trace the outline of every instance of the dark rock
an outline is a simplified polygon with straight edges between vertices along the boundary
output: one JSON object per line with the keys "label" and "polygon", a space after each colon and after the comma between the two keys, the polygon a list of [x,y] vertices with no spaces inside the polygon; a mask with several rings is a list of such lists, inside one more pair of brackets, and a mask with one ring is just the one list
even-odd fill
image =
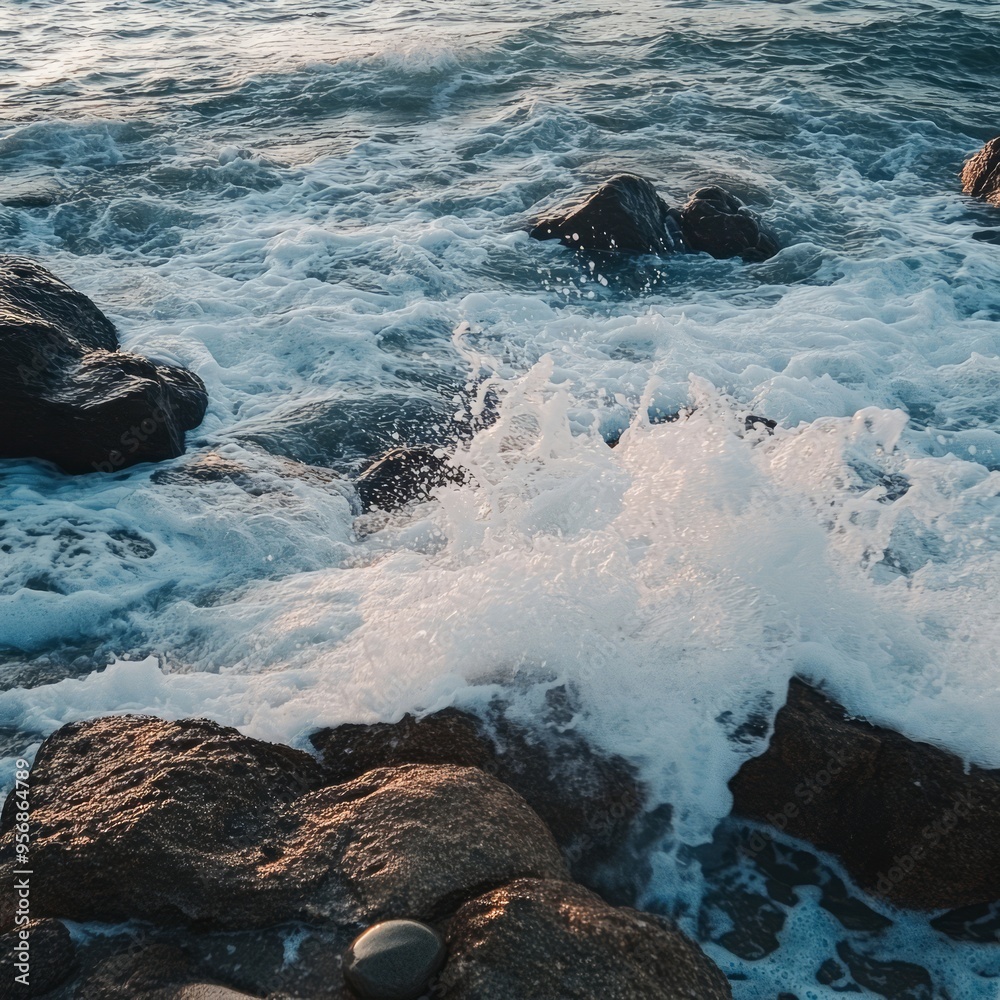
{"label": "dark rock", "polygon": [[458,436],[459,427],[453,419],[456,406],[450,397],[458,392],[454,386],[446,385],[438,392],[408,386],[405,390],[376,388],[342,393],[329,399],[293,404],[258,422],[248,421],[236,430],[240,441],[256,445],[270,453],[312,466],[329,467],[345,474],[355,474],[375,457],[395,447],[434,448],[447,445]]}
{"label": "dark rock", "polygon": [[749,262],[767,260],[780,250],[776,236],[762,224],[758,216],[742,205],[740,201],[721,187],[712,186],[698,189],[680,211],[681,224],[685,243],[691,251],[707,253],[716,258],[740,257]]}
{"label": "dark rock", "polygon": [[431,499],[432,490],[449,483],[461,483],[468,480],[463,470],[450,464],[443,451],[434,448],[394,448],[367,466],[356,481],[355,485],[364,510],[379,509],[387,512],[399,509],[414,501]]}
{"label": "dark rock", "polygon": [[753,414],[749,414],[744,419],[744,427],[747,432],[751,432],[759,430],[763,430],[767,433],[772,433],[777,426],[777,422],[771,419]]}
{"label": "dark rock", "polygon": [[792,679],[786,704],[778,713],[769,748],[764,754],[745,763],[731,782],[735,813],[772,825],[838,856],[859,885],[899,906],[930,909],[967,906],[1000,899],[1000,840],[995,836],[1000,810],[1000,772],[965,767],[961,759],[936,747],[912,741],[891,730],[848,717],[844,709],[798,679]]}
{"label": "dark rock", "polygon": [[540,240],[558,239],[564,246],[583,251],[639,253],[669,253],[683,248],[677,216],[659,196],[651,182],[639,176],[623,173],[614,176],[580,202],[554,211],[535,220],[529,232],[530,237]]}
{"label": "dark rock", "polygon": [[927,970],[915,964],[898,961],[883,961],[864,954],[845,941],[837,944],[837,953],[848,968],[853,979],[863,988],[893,1000],[934,1000],[935,993],[930,975]]}
{"label": "dark rock", "polygon": [[[68,979],[77,966],[76,950],[65,926],[56,919],[30,920],[26,926],[17,928],[0,936],[0,997],[39,997],[57,987]],[[17,982],[16,977],[27,974],[28,986]],[[13,884],[8,880],[4,886],[9,887]],[[28,969],[18,967],[26,965]]]}
{"label": "dark rock", "polygon": [[984,199],[992,204],[1000,206],[1000,135],[988,141],[989,142],[965,163],[961,175],[963,192],[972,196]]}
{"label": "dark rock", "polygon": [[343,972],[345,980],[354,994],[363,1000],[416,1000],[423,995],[445,961],[446,953],[443,939],[431,926],[410,920],[392,920],[375,925],[364,932],[351,944],[344,958]]}
{"label": "dark rock", "polygon": [[446,930],[450,957],[439,979],[436,995],[444,1000],[546,1000],[571,997],[580,1000],[719,1000],[732,997],[727,980],[701,950],[664,919],[645,913],[612,907],[579,885],[522,879],[468,903],[457,912]]}
{"label": "dark rock", "polygon": [[188,957],[180,948],[163,944],[154,944],[115,955],[105,960],[78,985],[75,995],[76,1000],[256,1000],[251,994],[236,991],[224,985],[199,980]]}
{"label": "dark rock", "polygon": [[[477,893],[520,877],[568,878],[559,850],[541,820],[513,790],[474,768],[412,766],[379,770],[337,787],[309,791],[320,783],[318,764],[304,753],[254,740],[206,721],[170,722],[124,716],[65,726],[43,743],[31,772],[33,914],[109,922],[131,918],[218,928],[253,928],[291,920],[348,927],[404,916],[434,921]],[[9,879],[16,865],[11,806],[0,822],[0,879]],[[0,930],[12,926],[13,902],[0,899]]]}
{"label": "dark rock", "polygon": [[376,767],[392,767],[404,764],[451,764],[482,769],[515,789],[547,823],[577,877],[584,878],[622,846],[646,799],[633,767],[621,757],[596,753],[575,731],[552,727],[534,733],[508,720],[497,707],[485,722],[468,713],[449,708],[418,720],[409,714],[394,724],[346,725],[314,733],[310,740],[320,752],[329,782],[344,782]]}
{"label": "dark rock", "polygon": [[192,372],[120,351],[115,328],[92,302],[31,261],[0,256],[0,428],[0,458],[38,458],[53,462],[66,472],[114,471],[140,462],[164,460],[184,453],[184,432],[199,425],[208,403],[203,383]]}
{"label": "dark rock", "polygon": [[987,944],[1000,944],[1000,902],[991,904],[981,904],[949,911],[931,920],[930,926],[955,940]]}
{"label": "dark rock", "polygon": [[190,981],[192,977],[190,962],[180,949],[167,945],[156,944],[113,955],[101,962],[93,972],[83,978],[76,990],[76,1000],[165,1000],[175,994],[182,984]]}

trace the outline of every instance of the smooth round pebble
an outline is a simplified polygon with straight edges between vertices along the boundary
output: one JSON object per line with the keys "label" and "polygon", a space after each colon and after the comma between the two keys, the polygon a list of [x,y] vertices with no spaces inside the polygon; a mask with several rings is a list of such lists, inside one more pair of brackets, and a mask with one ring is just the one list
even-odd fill
{"label": "smooth round pebble", "polygon": [[363,1000],[416,1000],[426,992],[431,980],[444,964],[445,950],[443,939],[431,926],[412,920],[392,920],[373,925],[354,940],[345,953],[343,968],[344,978],[351,992]]}

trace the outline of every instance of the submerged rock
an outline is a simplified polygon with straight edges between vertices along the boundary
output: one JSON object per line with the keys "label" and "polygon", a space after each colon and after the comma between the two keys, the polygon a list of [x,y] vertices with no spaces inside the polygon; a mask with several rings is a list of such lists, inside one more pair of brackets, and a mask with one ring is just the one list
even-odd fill
{"label": "submerged rock", "polygon": [[184,432],[200,425],[208,400],[203,383],[190,371],[120,351],[115,327],[87,297],[65,285],[37,263],[17,258],[0,256],[0,458],[37,458],[50,461],[69,473],[110,472],[142,462],[164,460],[184,453]]}
{"label": "submerged rock", "polygon": [[731,782],[735,813],[773,826],[838,856],[859,885],[899,906],[924,909],[953,908],[1000,899],[1000,840],[996,836],[1000,815],[1000,772],[966,767],[959,758],[936,747],[910,740],[891,730],[850,718],[842,707],[798,679],[791,680],[786,704],[778,713],[769,748],[764,754],[745,763]]}
{"label": "submerged rock", "polygon": [[964,164],[961,176],[963,193],[980,198],[1000,207],[1000,135],[989,141]]}
{"label": "submerged rock", "polygon": [[345,980],[353,993],[362,1000],[418,1000],[426,991],[431,981],[444,964],[446,953],[443,940],[436,930],[428,925],[412,920],[390,920],[375,925],[364,932],[351,944],[344,958],[343,971]]}
{"label": "submerged rock", "polygon": [[463,470],[450,464],[442,450],[425,447],[392,449],[366,467],[356,481],[355,486],[364,510],[377,509],[388,512],[399,509],[414,501],[431,499],[432,490],[449,483],[463,483],[467,478]]}
{"label": "submerged rock", "polygon": [[629,174],[620,174],[611,178],[581,202],[555,211],[537,219],[529,231],[530,236],[538,240],[558,239],[563,245],[582,251],[639,253],[705,252],[717,258],[741,257],[748,261],[761,261],[774,256],[779,248],[776,236],[764,226],[759,217],[723,188],[715,186],[698,189],[680,210],[668,207],[648,179]]}
{"label": "submerged rock", "polygon": [[685,241],[689,249],[695,252],[704,252],[721,259],[740,257],[749,262],[762,261],[774,256],[779,250],[777,239],[773,233],[762,224],[758,216],[747,208],[736,198],[721,187],[713,186],[697,190],[681,210],[680,217]]}
{"label": "submerged rock", "polygon": [[693,942],[662,918],[633,910],[613,907],[579,885],[539,880],[521,880],[477,898],[459,909],[446,930],[450,957],[441,975],[435,995],[444,1000],[552,1000],[571,997],[578,1000],[723,1000],[732,996],[727,979]]}
{"label": "submerged rock", "polygon": [[529,232],[530,237],[541,240],[557,239],[565,246],[583,251],[617,251],[631,253],[669,253],[683,248],[677,216],[659,196],[651,182],[640,176],[623,173],[612,177],[582,201],[538,218]]}

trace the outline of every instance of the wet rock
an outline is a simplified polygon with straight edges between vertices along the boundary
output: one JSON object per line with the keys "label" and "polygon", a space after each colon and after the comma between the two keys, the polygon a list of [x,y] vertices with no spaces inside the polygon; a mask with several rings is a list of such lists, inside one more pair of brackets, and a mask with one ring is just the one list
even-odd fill
{"label": "wet rock", "polygon": [[764,226],[758,216],[747,208],[736,198],[721,187],[712,186],[698,189],[680,211],[681,225],[685,242],[691,251],[707,253],[716,258],[740,257],[749,262],[767,260],[780,250],[776,236]]}
{"label": "wet rock", "polygon": [[[474,768],[410,766],[374,771],[344,785],[312,791],[320,782],[319,767],[310,756],[289,748],[263,743],[205,721],[169,723],[150,718],[104,718],[64,727],[43,743],[31,773],[33,914],[109,922],[132,918],[216,928],[253,928],[294,920],[351,928],[401,916],[435,920],[483,890],[526,876],[568,878],[555,842],[541,820],[513,790]],[[9,880],[16,865],[11,806],[0,822],[0,878]],[[12,926],[13,901],[1,900],[0,930]]]}
{"label": "wet rock", "polygon": [[984,199],[992,204],[1000,206],[1000,135],[989,141],[973,156],[964,164],[961,176],[963,192],[975,197]]}
{"label": "wet rock", "polygon": [[441,969],[446,955],[443,939],[432,927],[413,920],[394,920],[382,922],[368,929],[353,942],[345,955],[343,969],[344,978],[354,994],[362,1000],[418,1000],[427,990],[433,978]]}
{"label": "wet rock", "polygon": [[375,770],[344,784],[311,793],[294,804],[298,827],[282,844],[283,856],[272,862],[270,873],[297,887],[305,896],[302,917],[365,925],[402,916],[433,922],[451,913],[459,904],[489,887],[499,886],[520,877],[567,879],[568,873],[550,831],[515,791],[474,767],[406,765],[396,768]]}
{"label": "wet rock", "polygon": [[139,947],[111,956],[104,960],[78,984],[75,994],[76,1000],[164,1000],[175,995],[181,986],[190,981],[192,977],[190,962],[180,949],[167,945],[155,944],[147,947]]}
{"label": "wet rock", "polygon": [[399,509],[412,502],[431,499],[432,490],[449,483],[461,483],[468,480],[463,470],[451,465],[441,449],[423,448],[397,448],[391,450],[367,466],[356,481],[355,485],[364,510],[377,509],[388,512]]}
{"label": "wet rock", "polygon": [[727,980],[699,948],[665,920],[649,914],[612,907],[579,885],[522,879],[470,902],[457,911],[446,932],[450,958],[440,977],[436,994],[443,1000],[549,1000],[566,997],[584,1000],[718,1000],[732,997]]}
{"label": "wet rock", "polygon": [[677,216],[659,196],[651,182],[640,176],[623,173],[612,177],[580,202],[558,209],[535,220],[528,234],[538,240],[558,239],[565,246],[582,251],[639,253],[668,253],[683,249]]}
{"label": "wet rock", "polygon": [[377,767],[407,764],[450,764],[479,768],[514,788],[548,825],[577,877],[587,879],[593,869],[621,848],[645,802],[645,793],[632,766],[619,756],[598,754],[577,732],[550,725],[534,733],[507,719],[500,706],[494,706],[486,722],[457,709],[447,709],[418,719],[409,714],[394,724],[346,725],[314,733],[310,740],[321,753],[328,782],[342,782]]}
{"label": "wet rock", "polygon": [[786,704],[778,713],[769,748],[764,754],[745,763],[731,782],[735,813],[768,824],[838,856],[859,885],[899,906],[931,909],[967,906],[1000,899],[1000,842],[995,835],[1000,811],[1000,773],[972,767],[967,773],[960,758],[932,746],[910,740],[895,732],[848,717],[843,708],[800,680],[792,679]]}
{"label": "wet rock", "polygon": [[899,961],[883,961],[862,953],[845,941],[837,943],[837,953],[848,969],[855,982],[865,989],[892,1000],[933,1000],[935,993],[930,974],[927,970],[915,964]]}
{"label": "wet rock", "polygon": [[[0,997],[39,997],[67,981],[77,966],[76,950],[65,926],[56,919],[30,920],[26,926],[17,928],[0,936]],[[27,975],[28,986],[24,986],[16,977]]]}
{"label": "wet rock", "polygon": [[[267,912],[268,882],[262,883],[260,903],[247,900],[248,912],[240,912],[240,898],[250,887],[239,880],[254,871],[254,860],[262,861],[260,844],[271,832],[278,809],[320,783],[319,767],[309,754],[251,739],[202,719],[175,723],[140,717],[114,717],[67,725],[45,740],[36,757],[30,776],[33,878],[32,913],[81,920],[118,920],[132,917],[168,921],[259,921]],[[8,797],[0,822],[0,877],[6,879],[16,864],[13,829],[14,797]],[[8,928],[12,916],[9,902],[0,899],[0,928]]]}
{"label": "wet rock", "polygon": [[0,458],[36,458],[50,461],[69,473],[110,472],[142,462],[164,460],[184,453],[184,432],[200,425],[208,402],[203,383],[192,372],[120,351],[115,327],[88,298],[70,288],[36,263],[14,257],[0,257],[0,452]]}
{"label": "wet rock", "polygon": [[256,445],[271,454],[308,465],[326,467],[352,476],[378,456],[396,447],[433,448],[446,445],[458,435],[453,416],[456,408],[451,396],[457,393],[456,387],[446,385],[438,392],[408,387],[405,391],[394,389],[377,389],[341,393],[333,398],[295,404],[268,415],[264,421],[247,421],[237,431],[241,443]]}

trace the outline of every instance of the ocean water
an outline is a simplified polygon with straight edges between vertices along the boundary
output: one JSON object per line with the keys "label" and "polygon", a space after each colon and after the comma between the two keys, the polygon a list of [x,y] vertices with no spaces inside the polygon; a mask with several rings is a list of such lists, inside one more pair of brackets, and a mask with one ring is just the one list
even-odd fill
{"label": "ocean water", "polygon": [[[616,6],[584,0],[305,3],[300,0],[0,0],[0,250],[34,257],[95,300],[117,324],[126,348],[194,368],[211,394],[206,422],[188,437],[189,456],[213,450],[248,467],[255,489],[168,475],[186,460],[70,479],[31,461],[0,464],[0,785],[8,786],[14,761],[64,722],[115,711],[210,717],[257,737],[300,744],[317,726],[483,703],[501,691],[530,720],[550,687],[568,686],[579,708],[573,723],[595,743],[635,760],[658,800],[674,805],[674,833],[655,853],[646,904],[675,914],[731,976],[737,1000],[832,998],[845,988],[823,963],[846,951],[876,963],[918,963],[929,977],[904,987],[888,973],[854,974],[862,994],[916,1000],[996,1000],[1000,979],[996,945],[954,941],[919,918],[868,902],[893,923],[880,933],[848,929],[809,886],[781,907],[776,951],[755,958],[724,948],[711,918],[706,846],[731,804],[726,782],[762,741],[732,738],[744,721],[772,717],[794,672],[821,682],[854,713],[956,751],[971,763],[1000,767],[1000,250],[972,234],[1000,223],[1000,213],[960,195],[961,161],[1000,129],[1000,17],[983,0],[665,0]],[[691,257],[589,262],[525,236],[525,220],[622,169],[646,174],[674,205],[703,183],[723,183],[775,226],[785,249],[761,265]],[[365,460],[398,443],[443,446],[473,477],[392,518],[359,517],[349,480]],[[749,412],[778,421],[774,434],[744,429]]]}

